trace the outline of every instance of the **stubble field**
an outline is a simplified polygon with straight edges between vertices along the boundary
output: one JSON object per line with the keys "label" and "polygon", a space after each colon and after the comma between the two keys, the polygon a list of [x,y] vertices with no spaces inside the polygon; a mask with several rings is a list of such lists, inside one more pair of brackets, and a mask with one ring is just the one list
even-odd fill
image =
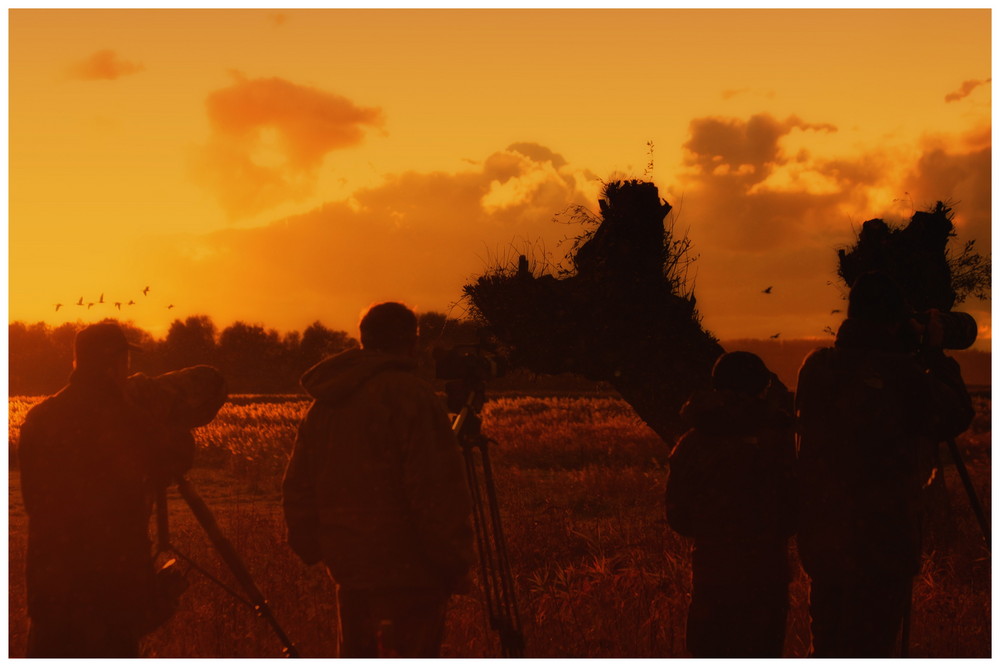
{"label": "stubble field", "polygon": [[[664,521],[663,502],[668,448],[622,401],[612,397],[499,397],[486,404],[483,430],[498,442],[491,453],[529,657],[682,657],[690,587],[689,542],[671,531]],[[199,448],[196,466],[187,477],[213,510],[223,532],[241,554],[278,621],[306,658],[335,655],[337,624],[334,587],[322,567],[305,567],[286,546],[280,506],[280,479],[300,420],[309,404],[300,397],[236,396],[226,405],[213,423],[196,431]],[[991,560],[953,465],[945,465],[947,496],[934,519],[922,573],[915,582],[910,655],[927,657],[987,657],[991,655]],[[142,642],[147,657],[280,657],[282,645],[268,626],[249,607],[198,572],[190,571],[188,589],[174,618]],[[9,479],[9,656],[24,656],[27,628],[23,574],[26,529],[15,456],[18,426],[34,399],[12,398],[9,403],[11,456]],[[486,628],[478,589],[452,599],[443,651],[445,656],[484,657],[500,655],[495,633]],[[232,588],[237,586],[175,489],[170,491],[171,544]],[[988,392],[977,396],[977,419],[958,442],[988,516],[990,512],[991,404]],[[785,656],[808,655],[808,583],[792,550],[794,569]]]}

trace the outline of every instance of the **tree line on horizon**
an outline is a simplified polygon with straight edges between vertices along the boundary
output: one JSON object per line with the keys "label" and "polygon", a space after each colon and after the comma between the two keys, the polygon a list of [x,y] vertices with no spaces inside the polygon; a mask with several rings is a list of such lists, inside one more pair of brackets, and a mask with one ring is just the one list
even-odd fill
{"label": "tree line on horizon", "polygon": [[[238,321],[220,330],[208,315],[197,315],[173,321],[165,337],[158,339],[130,322],[121,322],[129,339],[144,348],[132,356],[133,371],[154,375],[196,364],[214,365],[225,374],[231,394],[302,394],[298,381],[304,371],[322,359],[358,345],[358,341],[346,332],[329,328],[317,321],[302,330],[286,332]],[[66,382],[72,369],[74,336],[86,323],[76,321],[54,326],[43,323],[14,322],[9,324],[9,395],[47,395],[59,390]],[[436,311],[418,314],[420,325],[420,365],[425,376],[433,379],[433,349],[476,343],[479,325],[473,321],[452,319]],[[817,340],[772,340],[742,339],[721,342],[725,350],[746,350],[757,354],[792,388],[802,359],[814,348],[831,343]],[[613,391],[605,383],[564,376],[540,376],[521,370],[490,382],[491,388],[500,390]],[[967,385],[990,385],[990,353],[977,350],[950,352],[961,364]]]}
{"label": "tree line on horizon", "polygon": [[[275,394],[300,393],[299,379],[304,371],[322,359],[359,345],[357,340],[345,331],[328,328],[317,320],[302,331],[294,330],[283,333],[263,325],[237,321],[220,330],[209,315],[196,315],[172,322],[166,335],[160,340],[131,322],[120,322],[129,340],[143,349],[132,354],[131,370],[153,376],[187,366],[206,364],[219,368],[226,377],[230,393]],[[72,370],[74,337],[87,323],[71,322],[53,327],[43,322],[34,323],[14,322],[9,324],[9,395],[41,395],[54,393],[64,386]],[[475,327],[472,323],[448,318],[441,313],[427,312],[418,315],[420,330],[421,365],[431,364],[430,349],[435,346],[450,346],[466,340]]]}

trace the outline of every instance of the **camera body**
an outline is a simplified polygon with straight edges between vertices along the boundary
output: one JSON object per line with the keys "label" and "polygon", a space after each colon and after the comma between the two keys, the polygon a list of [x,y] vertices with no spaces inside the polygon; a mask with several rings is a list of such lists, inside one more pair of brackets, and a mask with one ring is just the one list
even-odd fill
{"label": "camera body", "polygon": [[485,381],[504,376],[507,370],[503,358],[498,355],[492,346],[478,344],[476,345],[458,345],[449,349],[434,349],[435,373],[437,379],[448,380],[445,387],[449,412],[458,414],[471,402],[471,407],[477,412],[482,409],[485,399]]}
{"label": "camera body", "polygon": [[482,382],[504,376],[507,370],[504,361],[495,351],[492,347],[481,344],[474,345],[459,345],[446,350],[438,349],[434,350],[435,372],[437,379],[452,380],[461,380],[473,382]]}
{"label": "camera body", "polygon": [[[938,316],[942,326],[943,334],[942,348],[952,350],[961,350],[969,348],[975,343],[978,332],[978,326],[975,318],[967,313],[950,311],[939,311]],[[926,327],[930,320],[930,311],[912,313],[911,319]],[[925,347],[922,339],[918,342],[920,347]]]}

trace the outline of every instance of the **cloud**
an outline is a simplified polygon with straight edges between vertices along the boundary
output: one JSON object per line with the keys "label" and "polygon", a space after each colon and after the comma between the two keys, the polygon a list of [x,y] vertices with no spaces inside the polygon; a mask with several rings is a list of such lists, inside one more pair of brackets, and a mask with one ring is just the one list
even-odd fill
{"label": "cloud", "polygon": [[[829,313],[842,307],[836,274],[836,249],[853,242],[860,222],[877,216],[903,224],[915,208],[923,209],[940,199],[954,201],[960,240],[975,238],[979,247],[990,248],[990,134],[988,128],[961,136],[951,134],[927,137],[919,147],[882,145],[862,153],[829,154],[842,146],[822,140],[837,129],[824,123],[807,123],[795,117],[781,120],[762,114],[743,119],[702,118],[692,121],[680,181],[664,196],[677,205],[681,228],[687,228],[699,258],[695,266],[699,304],[706,326],[724,336],[735,330],[763,337],[782,330],[784,336],[819,336],[824,325],[835,326],[840,321]],[[765,298],[759,291],[772,284],[775,292]]]}
{"label": "cloud", "polygon": [[316,319],[343,327],[353,327],[358,311],[376,299],[403,298],[418,308],[442,310],[460,299],[462,286],[472,277],[523,252],[540,261],[545,250],[560,256],[565,249],[556,246],[572,229],[551,219],[571,204],[595,205],[589,180],[552,151],[536,144],[521,143],[491,154],[473,166],[458,172],[406,172],[388,176],[381,185],[356,191],[350,201],[328,203],[309,212],[253,229],[230,229],[176,243],[166,256],[158,252],[151,260],[168,267],[177,292],[196,294],[219,322],[243,319],[266,322],[273,327],[301,327]]}
{"label": "cloud", "polygon": [[966,97],[979,86],[992,82],[990,77],[985,80],[968,80],[962,83],[959,89],[950,93],[945,96],[944,101],[947,103],[958,101]]}
{"label": "cloud", "polygon": [[767,114],[757,114],[747,119],[715,118],[694,119],[690,125],[690,139],[685,145],[684,171],[680,177],[679,194],[684,194],[684,218],[698,221],[698,235],[713,246],[755,252],[800,242],[802,232],[822,214],[834,208],[864,170],[860,165],[846,161],[837,162],[834,170],[827,172],[822,162],[803,151],[792,153],[784,149],[782,142],[794,133],[832,133],[838,130],[831,124],[806,122],[794,116],[781,121]]}
{"label": "cloud", "polygon": [[[376,300],[401,299],[422,310],[445,310],[460,299],[462,286],[496,264],[513,263],[520,252],[538,260],[560,260],[570,247],[559,242],[579,233],[579,228],[557,223],[552,218],[574,203],[594,208],[599,182],[548,147],[523,141],[471,162],[455,172],[407,172],[390,175],[378,186],[359,190],[349,200],[328,203],[307,213],[251,229],[235,229],[164,244],[146,259],[152,273],[166,275],[177,284],[162,288],[189,295],[191,312],[211,312],[217,321],[251,320],[282,328],[301,328],[316,320],[351,330],[362,308]],[[875,216],[902,223],[911,213],[911,203],[890,203],[907,191],[918,208],[937,199],[956,198],[960,236],[989,243],[989,131],[928,137],[918,148],[883,146],[865,153],[831,154],[833,125],[760,115],[742,119],[701,118],[693,122],[681,179],[675,184],[659,183],[661,196],[674,206],[675,229],[690,236],[697,259],[691,272],[705,326],[721,337],[782,335],[782,339],[823,335],[824,326],[837,327],[844,306],[836,276],[836,248],[851,242],[861,222]],[[771,284],[772,294],[760,293]]]}
{"label": "cloud", "polygon": [[116,52],[108,49],[95,52],[85,59],[72,65],[69,70],[69,77],[84,80],[113,80],[142,71],[145,67],[141,64],[122,60]]}
{"label": "cloud", "polygon": [[916,208],[924,209],[939,200],[954,203],[955,222],[961,241],[975,239],[981,251],[987,252],[991,245],[992,183],[991,167],[992,155],[990,132],[987,128],[961,137],[947,136],[934,136],[925,138],[920,157],[904,177],[903,187],[910,195]]}
{"label": "cloud", "polygon": [[382,128],[384,121],[381,109],[360,107],[344,97],[277,78],[247,79],[237,74],[237,81],[232,86],[213,92],[205,101],[212,134],[196,159],[195,174],[200,182],[211,189],[232,219],[255,214],[284,202],[307,196],[315,186],[317,170],[329,152],[361,144],[365,128]]}
{"label": "cloud", "polygon": [[764,90],[759,90],[748,88],[743,88],[739,89],[729,89],[722,91],[721,96],[725,101],[736,97],[745,96],[754,96],[763,97],[769,99],[773,99],[775,95],[774,91]]}

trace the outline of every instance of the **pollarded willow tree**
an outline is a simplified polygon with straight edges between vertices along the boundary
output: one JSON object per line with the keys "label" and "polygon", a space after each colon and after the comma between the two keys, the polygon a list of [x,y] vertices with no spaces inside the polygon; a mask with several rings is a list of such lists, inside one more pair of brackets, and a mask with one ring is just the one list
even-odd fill
{"label": "pollarded willow tree", "polygon": [[848,287],[865,271],[879,270],[890,274],[903,290],[915,310],[920,311],[935,308],[947,312],[970,296],[985,299],[990,297],[991,277],[991,260],[975,251],[975,240],[968,240],[957,253],[948,244],[955,236],[952,208],[939,200],[931,210],[915,212],[905,226],[891,226],[881,219],[872,219],[863,223],[855,243],[850,248],[838,250],[838,275]]}
{"label": "pollarded willow tree", "polygon": [[463,288],[475,315],[485,322],[506,351],[512,363],[540,374],[576,373],[589,379],[609,382],[663,440],[670,442],[679,434],[678,409],[694,390],[708,386],[712,364],[723,351],[715,337],[702,328],[693,291],[687,279],[690,243],[663,223],[672,206],[662,200],[654,183],[632,180],[608,182],[600,199],[600,219],[593,219],[593,229],[578,240],[567,259],[571,268],[559,275],[533,273],[522,256],[518,267],[497,267]]}

